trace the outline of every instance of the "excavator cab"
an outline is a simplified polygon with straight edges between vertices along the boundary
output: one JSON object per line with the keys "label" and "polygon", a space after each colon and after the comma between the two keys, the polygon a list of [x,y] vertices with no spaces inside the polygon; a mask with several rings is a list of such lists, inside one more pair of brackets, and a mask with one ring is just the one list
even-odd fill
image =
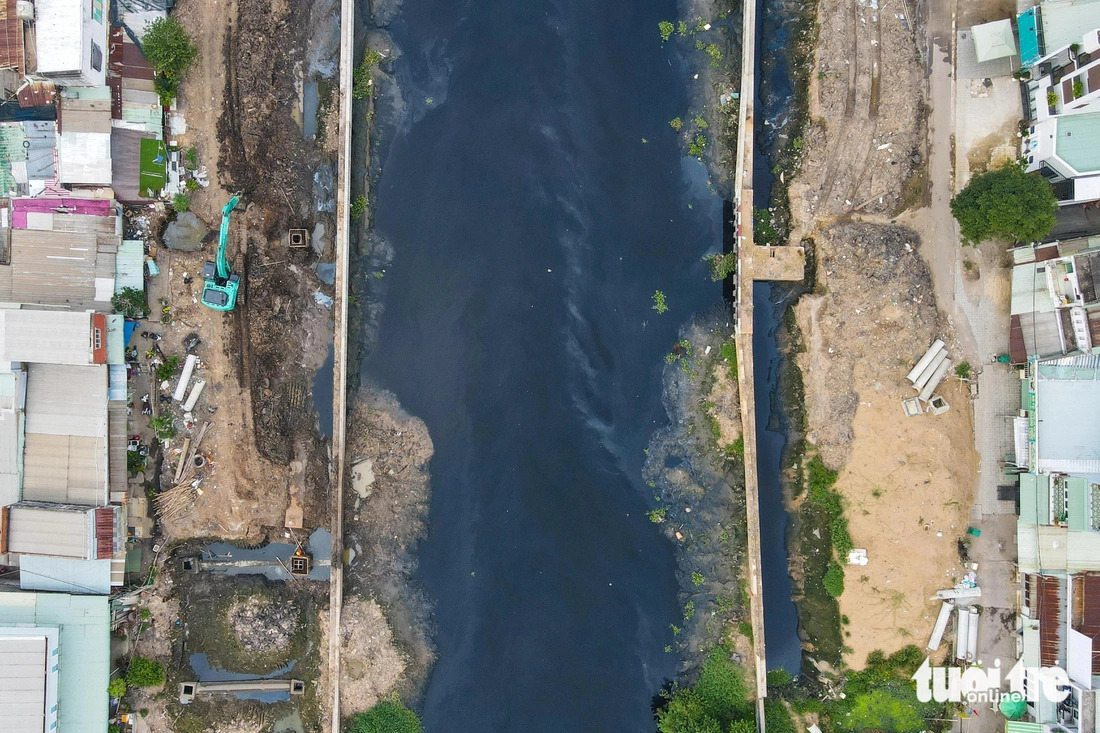
{"label": "excavator cab", "polygon": [[204,305],[212,309],[222,311],[231,311],[235,308],[240,282],[240,274],[231,272],[226,255],[227,241],[231,214],[239,202],[239,195],[234,195],[223,208],[223,212],[216,261],[206,261],[203,270],[204,283],[201,301]]}

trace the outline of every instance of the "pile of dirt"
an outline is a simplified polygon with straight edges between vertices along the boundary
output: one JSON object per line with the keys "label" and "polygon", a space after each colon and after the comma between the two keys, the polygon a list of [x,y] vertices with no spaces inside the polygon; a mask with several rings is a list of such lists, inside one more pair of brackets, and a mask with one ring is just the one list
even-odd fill
{"label": "pile of dirt", "polygon": [[343,631],[341,647],[341,712],[344,717],[368,709],[393,691],[405,672],[406,660],[396,645],[394,636],[379,605],[372,600],[349,598],[343,607],[341,617]]}
{"label": "pile of dirt", "polygon": [[847,222],[829,227],[816,240],[818,282],[815,294],[804,296],[796,307],[797,318],[809,350],[798,359],[805,377],[805,401],[808,414],[807,441],[818,450],[827,466],[837,470],[849,458],[853,438],[852,425],[858,403],[857,369],[881,388],[880,381],[893,381],[897,371],[920,356],[934,338],[943,333],[928,271],[917,252],[919,240],[916,233],[906,227]]}
{"label": "pile of dirt", "polygon": [[288,226],[299,226],[303,219],[312,219],[311,198],[298,196],[288,201],[285,191],[312,191],[313,175],[317,156],[304,139],[295,117],[295,103],[298,97],[297,79],[310,25],[310,3],[291,3],[286,0],[236,0],[237,23],[227,30],[224,53],[230,73],[227,78],[222,114],[218,122],[218,134],[222,142],[219,159],[219,172],[252,200],[266,203],[269,209],[263,223],[266,238],[276,239],[284,235]]}
{"label": "pile of dirt", "polygon": [[272,650],[283,650],[289,645],[299,623],[299,610],[293,602],[278,602],[257,595],[230,605],[227,615],[230,626],[236,635],[243,649],[249,652],[264,652]]}

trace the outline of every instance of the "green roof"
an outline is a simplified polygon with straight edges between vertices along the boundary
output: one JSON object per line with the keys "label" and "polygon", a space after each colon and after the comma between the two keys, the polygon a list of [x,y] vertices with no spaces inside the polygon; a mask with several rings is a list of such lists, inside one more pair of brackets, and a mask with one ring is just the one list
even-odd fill
{"label": "green roof", "polygon": [[110,674],[110,612],[106,596],[82,596],[59,593],[0,592],[0,625],[30,625],[59,628],[58,733],[104,733],[108,723],[108,697],[106,691]]}
{"label": "green roof", "polygon": [[1055,152],[1059,157],[1080,174],[1100,171],[1100,113],[1090,113],[1058,117]]}
{"label": "green roof", "polygon": [[166,178],[167,154],[162,142],[156,139],[142,138],[140,142],[139,171],[139,190],[144,196],[147,192],[154,196],[165,186]]}
{"label": "green roof", "polygon": [[1048,479],[1044,476],[1040,487],[1037,476],[1032,473],[1024,473],[1019,475],[1020,498],[1020,507],[1019,522],[1029,524],[1049,524],[1050,508],[1050,495],[1048,483]]}
{"label": "green roof", "polygon": [[1089,510],[1089,483],[1086,478],[1075,476],[1066,477],[1068,525],[1071,530],[1089,530],[1088,514]]}

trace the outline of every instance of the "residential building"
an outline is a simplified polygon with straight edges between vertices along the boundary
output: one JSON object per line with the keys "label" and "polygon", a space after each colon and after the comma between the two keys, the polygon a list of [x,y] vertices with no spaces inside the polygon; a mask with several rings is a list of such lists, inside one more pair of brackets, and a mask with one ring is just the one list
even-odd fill
{"label": "residential building", "polygon": [[1013,249],[1012,288],[1010,308],[1010,356],[1012,364],[1025,365],[1030,361],[1073,354],[1092,354],[1094,347],[1100,346],[1100,236]]}
{"label": "residential building", "polygon": [[110,675],[110,614],[108,600],[102,596],[80,596],[61,593],[22,592],[2,592],[0,596],[0,713],[5,733],[103,733],[108,727],[108,699],[106,691]]}
{"label": "residential building", "polygon": [[1100,0],[1049,0],[1020,14],[1017,19],[1022,69],[1022,94],[1026,117],[1031,122],[1024,136],[1021,153],[1030,172],[1039,172],[1053,184],[1059,203],[1066,205],[1100,199],[1100,156],[1091,152],[1100,148]]}
{"label": "residential building", "polygon": [[1029,362],[1023,383],[1024,409],[1016,421],[1016,464],[1027,472],[1019,475],[1020,496],[1017,535],[1018,564],[1022,583],[1020,650],[1025,667],[1058,666],[1066,670],[1071,681],[1068,698],[1056,704],[1039,694],[1029,705],[1029,712],[1042,731],[1063,730],[1072,733],[1092,733],[1097,730],[1097,690],[1100,686],[1100,422],[1080,417],[1100,411],[1100,356],[1081,355]]}
{"label": "residential building", "polygon": [[37,49],[37,74],[71,86],[103,86],[106,82],[107,58],[107,34],[109,19],[106,14],[104,0],[35,0],[35,29]]}

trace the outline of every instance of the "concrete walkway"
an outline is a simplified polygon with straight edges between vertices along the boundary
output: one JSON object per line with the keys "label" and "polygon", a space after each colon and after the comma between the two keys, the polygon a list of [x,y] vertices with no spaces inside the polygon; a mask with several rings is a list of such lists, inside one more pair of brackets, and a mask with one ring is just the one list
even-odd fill
{"label": "concrete walkway", "polygon": [[[982,125],[992,134],[999,125],[982,118],[994,107],[1005,115],[1003,83],[996,90],[999,100],[977,97],[956,87],[955,68],[959,57],[956,0],[931,0],[928,19],[928,64],[931,111],[929,165],[931,206],[906,218],[922,235],[921,253],[929,266],[938,303],[953,325],[960,349],[975,368],[977,395],[972,401],[979,469],[970,523],[981,530],[981,536],[970,540],[969,560],[976,564],[982,595],[977,659],[987,668],[999,660],[1004,670],[1015,660],[1014,616],[1016,607],[1016,523],[1014,502],[998,499],[998,487],[1014,482],[1003,475],[1001,463],[1012,451],[1012,425],[1010,419],[1020,407],[1020,385],[1015,369],[992,362],[992,357],[1008,351],[1009,274],[1002,264],[1003,253],[988,245],[981,250],[963,250],[956,222],[950,213],[950,201],[956,190],[954,153],[965,162],[967,148],[954,149],[957,132],[969,143],[982,140]],[[968,733],[1003,731],[1004,718],[987,707],[958,723]],[[979,263],[980,278],[968,283],[963,273],[963,257]],[[959,106],[965,106],[960,120],[956,116]]]}

